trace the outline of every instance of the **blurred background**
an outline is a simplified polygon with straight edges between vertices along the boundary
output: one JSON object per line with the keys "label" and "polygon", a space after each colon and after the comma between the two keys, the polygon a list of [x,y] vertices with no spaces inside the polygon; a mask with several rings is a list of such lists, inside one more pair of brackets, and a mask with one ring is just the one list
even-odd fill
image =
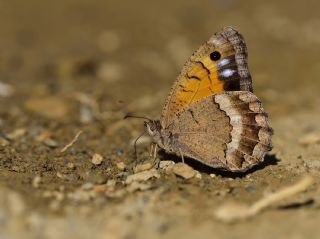
{"label": "blurred background", "polygon": [[[320,41],[320,21],[318,12],[319,6],[317,1],[298,2],[284,1],[245,1],[223,0],[197,1],[153,2],[140,0],[136,1],[57,1],[53,2],[32,0],[28,2],[14,0],[1,2],[1,37],[0,41],[1,59],[1,81],[12,85],[19,94],[32,95],[41,88],[46,88],[50,93],[80,91],[100,97],[105,97],[114,102],[120,100],[127,103],[149,95],[159,97],[155,102],[160,102],[156,106],[158,112],[166,94],[185,61],[199,45],[206,41],[211,35],[225,26],[234,26],[245,36],[249,51],[249,61],[256,93],[266,101],[271,111],[273,107],[281,111],[289,109],[279,102],[284,102],[292,107],[298,108],[314,106],[319,104],[318,91],[320,66],[318,52]],[[150,109],[145,109],[144,113],[150,113]]]}
{"label": "blurred background", "polygon": [[[166,95],[184,63],[197,48],[222,27],[233,26],[242,33],[246,40],[249,53],[249,65],[253,80],[254,92],[263,102],[275,131],[274,143],[276,159],[280,162],[273,171],[257,172],[258,177],[267,181],[274,177],[273,172],[289,180],[304,171],[291,171],[298,168],[304,155],[313,160],[319,157],[319,148],[302,148],[311,141],[313,145],[320,142],[319,130],[320,44],[320,4],[318,0],[296,1],[285,0],[279,1],[194,0],[156,1],[74,0],[54,1],[32,0],[2,0],[0,6],[0,191],[4,195],[2,205],[10,205],[0,209],[0,236],[14,235],[18,238],[31,228],[44,238],[62,238],[62,230],[67,235],[74,235],[75,231],[65,226],[63,219],[67,210],[72,224],[81,229],[77,235],[80,239],[92,234],[86,223],[77,217],[80,208],[84,215],[92,214],[90,225],[101,238],[122,238],[118,232],[126,219],[116,217],[115,223],[107,226],[116,232],[111,236],[95,222],[105,222],[100,210],[107,202],[99,198],[92,208],[90,202],[66,197],[85,183],[103,184],[112,179],[122,180],[130,170],[119,176],[121,167],[113,162],[123,162],[127,165],[133,164],[132,142],[143,130],[143,122],[134,119],[123,121],[123,116],[129,112],[141,116],[159,117]],[[189,236],[209,235],[213,229],[207,220],[211,216],[193,215],[193,200],[199,199],[197,194],[190,201],[178,204],[190,209],[190,215],[181,211],[175,219],[182,220],[176,230],[165,224],[154,224],[145,219],[124,224],[129,234],[142,236],[153,235],[155,229],[160,234],[169,231],[172,238],[184,229],[189,222],[200,232],[193,232]],[[205,201],[217,197],[213,190],[220,185],[222,190],[230,182],[226,179],[220,178],[214,185],[201,187],[196,184]],[[64,155],[59,154],[61,147],[68,143],[79,130],[84,131],[75,149]],[[269,230],[270,224],[265,224],[265,218],[259,218],[260,232],[252,223],[248,223],[246,228],[254,231],[253,237]],[[97,151],[107,160],[101,167],[93,167],[90,158]],[[120,201],[109,201],[111,210],[104,215],[115,215],[121,203],[127,196],[122,196]],[[278,235],[287,235],[296,221],[292,221],[277,231]],[[227,227],[214,223],[217,235],[226,236]],[[314,231],[313,222],[303,216],[296,217],[308,221],[310,237]],[[289,213],[281,216],[270,214],[268,220],[288,218]],[[253,196],[239,195],[249,201],[262,195],[263,190]],[[319,161],[309,161],[309,168],[320,169]],[[235,227],[239,237],[246,235],[244,228]],[[41,175],[41,187],[35,186],[35,175]],[[174,188],[180,193],[181,181],[175,181]],[[148,151],[147,144],[141,142],[140,151]],[[237,180],[232,187],[242,187],[243,181]],[[144,234],[140,226],[147,227],[150,234]],[[175,217],[164,212],[164,218]],[[49,223],[54,225],[50,230],[48,226],[40,227]],[[49,219],[57,215],[63,216],[58,219]],[[167,207],[176,207],[174,202]],[[203,213],[208,208],[202,205]],[[22,217],[27,210],[29,216]],[[29,215],[29,209],[36,211]],[[13,209],[20,206],[21,211]],[[2,219],[7,223],[1,224]],[[194,220],[199,224],[193,225]]]}

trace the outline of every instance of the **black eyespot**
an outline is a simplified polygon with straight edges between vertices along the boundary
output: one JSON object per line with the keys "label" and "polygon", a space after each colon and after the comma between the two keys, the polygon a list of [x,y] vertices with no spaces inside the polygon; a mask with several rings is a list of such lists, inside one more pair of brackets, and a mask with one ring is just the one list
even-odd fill
{"label": "black eyespot", "polygon": [[210,58],[212,61],[216,61],[220,59],[221,57],[221,56],[220,52],[216,51],[215,51],[210,54]]}

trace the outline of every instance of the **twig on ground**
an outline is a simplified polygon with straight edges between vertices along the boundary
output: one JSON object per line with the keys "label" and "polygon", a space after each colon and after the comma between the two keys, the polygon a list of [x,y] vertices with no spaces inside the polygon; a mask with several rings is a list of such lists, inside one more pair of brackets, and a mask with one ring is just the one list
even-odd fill
{"label": "twig on ground", "polygon": [[63,153],[67,150],[74,144],[75,144],[79,137],[82,133],[83,131],[81,130],[79,131],[78,131],[74,138],[73,138],[71,142],[66,145],[61,149],[60,153]]}
{"label": "twig on ground", "polygon": [[287,187],[277,192],[268,195],[254,203],[250,206],[240,203],[230,203],[222,206],[215,212],[215,216],[220,220],[224,222],[232,222],[249,218],[257,214],[264,209],[273,204],[284,199],[306,190],[310,186],[313,184],[314,180],[311,176],[306,176],[295,184]]}

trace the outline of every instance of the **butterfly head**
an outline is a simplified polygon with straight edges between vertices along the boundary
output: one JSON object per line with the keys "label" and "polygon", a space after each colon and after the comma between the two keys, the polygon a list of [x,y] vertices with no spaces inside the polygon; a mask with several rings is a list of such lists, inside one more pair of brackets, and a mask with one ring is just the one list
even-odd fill
{"label": "butterfly head", "polygon": [[160,137],[160,132],[161,128],[160,121],[158,120],[147,120],[149,121],[145,121],[144,124],[147,130],[148,134],[152,137],[156,137],[158,134]]}
{"label": "butterfly head", "polygon": [[147,120],[149,121],[145,121],[144,124],[146,128],[148,133],[152,138],[154,142],[160,145],[162,145],[162,138],[163,138],[161,133],[162,129],[161,131],[162,128],[159,120]]}

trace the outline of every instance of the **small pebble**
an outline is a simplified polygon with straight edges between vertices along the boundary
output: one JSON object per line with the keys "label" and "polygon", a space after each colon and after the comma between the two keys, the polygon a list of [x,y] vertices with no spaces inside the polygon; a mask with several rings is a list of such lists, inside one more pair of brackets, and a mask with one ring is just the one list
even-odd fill
{"label": "small pebble", "polygon": [[74,163],[69,162],[68,164],[67,162],[67,168],[71,169],[75,169],[75,167]]}
{"label": "small pebble", "polygon": [[151,185],[141,183],[134,181],[136,182],[132,182],[130,185],[130,186],[127,187],[127,191],[131,193],[135,192],[136,191],[143,191],[147,190],[151,188]]}
{"label": "small pebble", "polygon": [[48,118],[51,119],[58,119],[60,120],[64,118],[68,115],[69,108],[69,104],[67,104],[66,100],[58,96],[49,96],[45,97],[36,97],[28,99],[25,103],[25,108],[29,111],[33,112]]}
{"label": "small pebble", "polygon": [[70,173],[72,174],[65,174],[63,178],[66,180],[73,182],[77,181],[79,179],[79,175],[74,173]]}
{"label": "small pebble", "polygon": [[139,172],[148,170],[152,168],[153,167],[153,163],[149,162],[145,162],[147,163],[140,164],[135,166],[133,170],[134,170],[134,173],[138,173]]}
{"label": "small pebble", "polygon": [[88,124],[92,122],[93,122],[94,118],[94,116],[91,108],[85,105],[86,106],[81,106],[80,111],[80,122],[84,124]]}
{"label": "small pebble", "polygon": [[95,153],[92,158],[91,162],[95,165],[101,165],[102,161],[103,161],[103,157],[99,154]]}
{"label": "small pebble", "polygon": [[24,171],[22,167],[18,166],[12,166],[11,169],[12,171],[19,172],[23,172]]}
{"label": "small pebble", "polygon": [[28,131],[24,128],[18,128],[16,129],[12,132],[8,134],[7,133],[7,138],[13,140],[19,138],[20,138],[26,134],[27,132]]}
{"label": "small pebble", "polygon": [[200,172],[198,171],[196,171],[196,173],[195,178],[200,179],[202,179],[202,176]]}
{"label": "small pebble", "polygon": [[160,161],[159,164],[159,168],[164,170],[171,169],[172,169],[172,168],[175,163],[174,161],[168,160],[163,160],[165,161]]}
{"label": "small pebble", "polygon": [[61,201],[64,199],[64,194],[63,193],[58,191],[54,191],[53,194],[56,199],[56,200]]}
{"label": "small pebble", "polygon": [[127,191],[124,189],[119,189],[121,190],[113,191],[108,191],[106,192],[106,196],[109,198],[121,198],[126,195]]}
{"label": "small pebble", "polygon": [[32,186],[35,188],[39,188],[41,181],[41,177],[39,176],[35,176],[32,181]]}
{"label": "small pebble", "polygon": [[0,137],[0,146],[4,147],[5,146],[9,145],[11,143],[9,141],[2,137]]}
{"label": "small pebble", "polygon": [[59,146],[57,142],[54,140],[49,138],[44,140],[43,139],[43,143],[47,146],[52,147],[50,148],[55,148]]}
{"label": "small pebble", "polygon": [[302,145],[306,146],[308,145],[320,143],[320,133],[316,133],[315,132],[307,134],[300,139],[299,138],[299,143]]}
{"label": "small pebble", "polygon": [[121,156],[123,154],[123,150],[118,148],[115,150],[115,153],[117,156]]}
{"label": "small pebble", "polygon": [[173,173],[185,179],[189,179],[195,177],[196,175],[196,171],[191,167],[186,164],[182,163],[178,163],[173,166]]}
{"label": "small pebble", "polygon": [[50,139],[51,138],[53,134],[54,133],[47,129],[42,129],[42,128],[38,126],[37,128],[36,126],[29,129],[29,134],[33,135],[34,136],[36,141],[42,142],[47,139]]}
{"label": "small pebble", "polygon": [[223,189],[215,191],[215,195],[219,196],[224,197],[231,192],[231,188],[223,188]]}
{"label": "small pebble", "polygon": [[85,202],[89,201],[91,197],[89,192],[81,190],[82,189],[77,189],[77,190],[71,193],[70,193],[67,195],[69,199],[73,200],[77,202]]}
{"label": "small pebble", "polygon": [[90,171],[89,173],[88,171],[87,177],[87,181],[95,184],[102,184],[106,183],[107,179],[107,176],[104,174],[100,172]]}
{"label": "small pebble", "polygon": [[13,87],[10,85],[6,83],[2,82],[0,82],[0,97],[8,97],[12,95],[14,91]]}
{"label": "small pebble", "polygon": [[208,175],[212,178],[215,178],[217,176],[214,174],[210,174]]}
{"label": "small pebble", "polygon": [[105,192],[107,189],[107,185],[105,184],[101,184],[103,185],[94,185],[93,187],[93,191],[97,193]]}
{"label": "small pebble", "polygon": [[83,184],[81,187],[82,189],[87,191],[93,189],[93,186],[95,186],[91,183],[90,182]]}
{"label": "small pebble", "polygon": [[126,164],[125,166],[124,162],[119,162],[116,164],[117,168],[121,171],[124,171],[126,168]]}
{"label": "small pebble", "polygon": [[247,186],[246,189],[248,192],[252,192],[251,193],[256,191],[256,187],[253,185],[251,184]]}
{"label": "small pebble", "polygon": [[155,169],[151,169],[151,170],[139,172],[140,173],[133,174],[128,176],[125,182],[127,184],[129,184],[135,181],[146,181],[152,178],[160,178],[160,176],[159,172]]}
{"label": "small pebble", "polygon": [[107,184],[108,187],[114,187],[116,184],[116,180],[115,180],[112,179],[108,180],[106,184]]}

